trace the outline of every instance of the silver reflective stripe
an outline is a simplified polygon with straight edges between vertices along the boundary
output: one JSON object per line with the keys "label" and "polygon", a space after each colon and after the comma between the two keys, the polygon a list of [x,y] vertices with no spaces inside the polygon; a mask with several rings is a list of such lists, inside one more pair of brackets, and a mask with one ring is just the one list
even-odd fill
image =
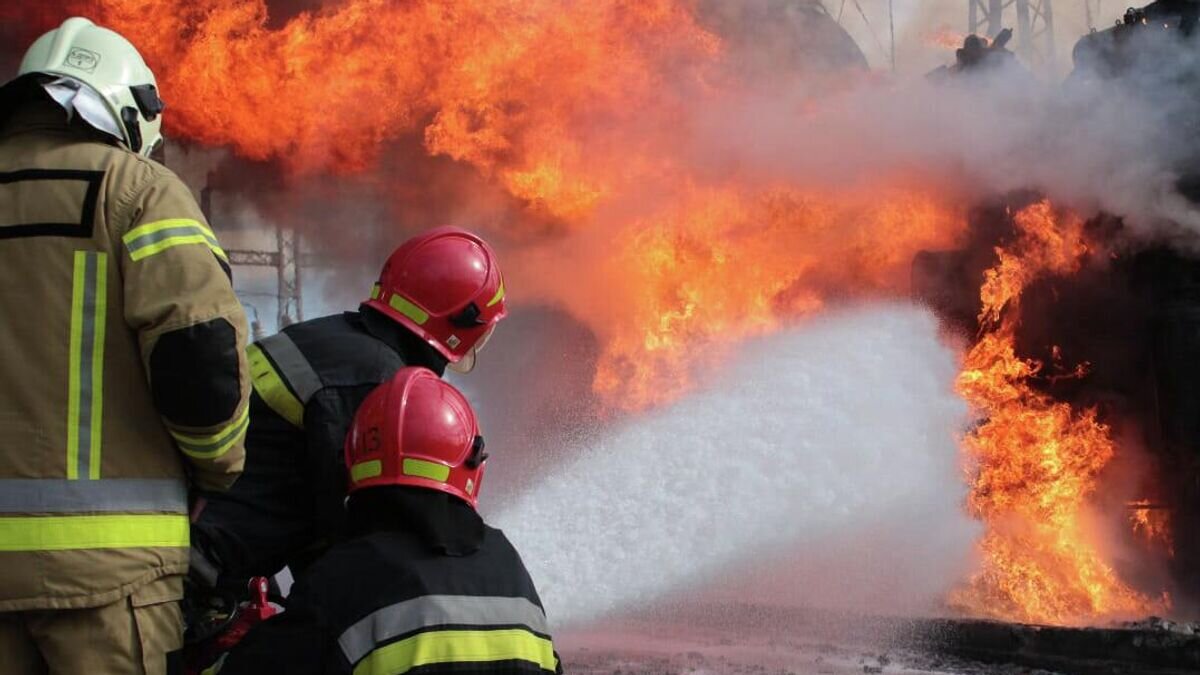
{"label": "silver reflective stripe", "polygon": [[489,626],[521,625],[543,635],[548,635],[546,618],[542,609],[526,598],[447,595],[431,595],[412,599],[382,608],[365,617],[344,631],[339,638],[339,646],[351,665],[365,657],[381,643],[421,629],[440,625]]}
{"label": "silver reflective stripe", "polygon": [[101,252],[75,251],[74,259],[71,327],[69,349],[69,381],[67,409],[67,478],[94,479],[100,478],[103,393],[103,375],[104,335],[107,306],[107,254]]}
{"label": "silver reflective stripe", "polygon": [[303,404],[307,404],[313,395],[323,387],[321,380],[294,342],[283,332],[257,342],[259,348],[268,353],[271,359]]}
{"label": "silver reflective stripe", "polygon": [[31,479],[0,479],[0,513],[127,513],[150,512],[187,513],[187,494],[183,481],[178,479],[128,479],[112,478],[99,480]]}
{"label": "silver reflective stripe", "polygon": [[81,333],[79,424],[78,476],[86,478],[90,475],[93,443],[98,444],[99,439],[92,439],[93,402],[97,383],[92,380],[96,356],[94,352],[97,311],[96,310],[96,286],[98,254],[85,254],[85,276]]}

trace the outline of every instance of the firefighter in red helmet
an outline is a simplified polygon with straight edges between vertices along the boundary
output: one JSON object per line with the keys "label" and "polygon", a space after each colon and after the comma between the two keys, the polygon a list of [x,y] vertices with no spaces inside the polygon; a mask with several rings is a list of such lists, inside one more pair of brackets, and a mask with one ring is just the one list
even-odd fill
{"label": "firefighter in red helmet", "polygon": [[504,283],[490,250],[484,242],[460,230],[444,228],[408,242],[395,251],[385,264],[365,306],[378,311],[420,337],[448,361],[448,367],[460,373],[468,373],[473,369],[477,352],[485,345],[497,322],[506,315]]}
{"label": "firefighter in red helmet", "polygon": [[341,448],[355,411],[370,392],[404,366],[421,366],[440,376],[447,367],[466,372],[473,367],[477,353],[506,312],[504,282],[493,250],[480,237],[461,229],[444,226],[411,238],[393,252],[360,310],[293,324],[247,348],[253,385],[247,446],[247,460],[243,475],[228,493],[209,495],[193,527],[193,575],[211,583],[220,576],[223,587],[241,590],[249,576],[271,576],[285,566],[302,567],[343,531],[346,484]]}
{"label": "firefighter in red helmet", "polygon": [[561,673],[539,596],[517,552],[502,532],[486,525],[475,509],[488,456],[473,411],[461,393],[428,370],[406,367],[368,396],[358,411],[345,446],[345,460],[350,472],[348,527],[354,538],[338,543],[310,568],[291,593],[286,612],[255,627],[212,671],[227,675],[264,673],[321,674],[435,672],[505,673]]}

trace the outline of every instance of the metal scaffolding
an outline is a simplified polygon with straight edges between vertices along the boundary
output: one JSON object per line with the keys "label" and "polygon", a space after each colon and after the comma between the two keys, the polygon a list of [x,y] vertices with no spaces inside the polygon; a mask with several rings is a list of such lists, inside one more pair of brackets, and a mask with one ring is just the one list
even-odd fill
{"label": "metal scaffolding", "polygon": [[1010,8],[1014,10],[1015,20],[1014,32],[1017,40],[1017,53],[1030,67],[1054,75],[1056,71],[1056,54],[1053,6],[1052,0],[968,0],[968,32],[993,38],[1003,29],[1006,18],[1011,21],[1013,16],[1006,16]]}
{"label": "metal scaffolding", "polygon": [[[296,231],[275,226],[275,250],[233,249],[226,250],[231,266],[273,267],[276,271],[276,293],[274,297],[277,303],[276,330],[303,320],[302,286],[301,267],[303,263],[301,249],[301,237]],[[200,202],[202,213],[212,222],[212,191],[211,182],[200,191]],[[257,337],[261,337],[261,327],[256,319],[254,328]]]}

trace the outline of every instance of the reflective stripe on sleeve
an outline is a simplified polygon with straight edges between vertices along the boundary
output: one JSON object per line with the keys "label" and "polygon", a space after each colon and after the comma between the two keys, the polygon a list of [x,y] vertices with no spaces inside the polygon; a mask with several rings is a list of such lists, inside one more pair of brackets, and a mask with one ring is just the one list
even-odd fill
{"label": "reflective stripe on sleeve", "polygon": [[303,417],[305,405],[323,385],[318,375],[292,340],[284,333],[279,333],[247,347],[247,352],[254,389],[267,405],[278,414],[295,426],[303,428]]}
{"label": "reflective stripe on sleeve", "polygon": [[189,521],[186,515],[156,515],[100,515],[0,517],[0,552],[159,547],[189,547]]}
{"label": "reflective stripe on sleeve", "polygon": [[239,441],[243,439],[249,424],[249,406],[246,406],[233,422],[222,429],[213,434],[204,436],[195,436],[172,430],[168,430],[180,449],[188,456],[199,459],[214,459],[222,456]]}
{"label": "reflective stripe on sleeve", "polygon": [[0,513],[100,513],[161,512],[187,514],[187,494],[184,482],[179,479],[113,479],[99,480],[27,479],[0,479]]}
{"label": "reflective stripe on sleeve", "polygon": [[522,625],[537,633],[548,634],[547,622],[543,610],[530,600],[522,597],[465,596],[457,595],[429,595],[414,598],[379,609],[355,623],[341,634],[338,641],[343,653],[350,663],[356,663],[367,655],[379,643],[425,628],[446,625],[462,625],[478,627]]}
{"label": "reflective stripe on sleeve", "polygon": [[354,667],[353,675],[399,675],[418,667],[436,664],[456,664],[519,660],[534,663],[543,670],[552,672],[556,670],[557,660],[550,640],[522,629],[501,629],[497,630],[452,630],[424,632],[376,649]]}
{"label": "reflective stripe on sleeve", "polygon": [[137,261],[154,255],[175,246],[191,244],[204,244],[219,258],[224,261],[228,260],[227,255],[220,246],[215,236],[209,228],[199,221],[192,219],[167,219],[141,225],[129,231],[122,238],[132,260]]}
{"label": "reflective stripe on sleeve", "polygon": [[94,479],[100,478],[103,401],[103,370],[107,299],[107,254],[102,252],[76,251],[74,255],[74,269],[71,325],[69,341],[69,369],[67,420],[67,476],[71,479],[83,478]]}

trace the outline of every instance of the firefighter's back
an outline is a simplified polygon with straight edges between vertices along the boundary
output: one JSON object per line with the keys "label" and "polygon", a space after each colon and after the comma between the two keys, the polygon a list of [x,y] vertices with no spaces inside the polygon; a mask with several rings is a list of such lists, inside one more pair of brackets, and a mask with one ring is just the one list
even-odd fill
{"label": "firefighter's back", "polygon": [[310,568],[294,590],[285,613],[252,630],[244,642],[231,653],[218,672],[228,675],[259,673],[268,662],[283,672],[323,674],[429,672],[514,673],[561,673],[540,600],[521,559],[502,532],[485,526],[476,551],[451,556],[434,550],[417,535],[398,529],[378,531],[338,544]]}
{"label": "firefighter's back", "polygon": [[188,563],[188,486],[226,489],[241,470],[248,417],[248,372],[244,358],[246,320],[232,288],[226,258],[187,187],[169,170],[146,157],[159,143],[162,106],[152,75],[133,46],[119,34],[74,17],[38,39],[25,55],[19,76],[0,89],[0,331],[0,503],[0,646],[7,672],[164,672],[183,639],[178,601]]}
{"label": "firefighter's back", "polygon": [[439,663],[491,673],[531,673],[554,672],[558,665],[542,604],[521,558],[501,530],[485,526],[478,550],[469,554],[449,556],[436,552],[410,534],[393,530],[374,533],[339,546],[317,565],[306,585],[312,591],[311,601],[325,611],[337,643],[330,651],[327,672],[399,672]]}
{"label": "firefighter's back", "polygon": [[0,610],[96,606],[120,598],[128,587],[186,569],[187,499],[182,463],[164,426],[158,421],[137,340],[125,319],[124,269],[129,261],[119,231],[133,221],[131,197],[156,182],[170,180],[162,168],[119,148],[90,140],[57,119],[61,114],[45,104],[15,116],[0,134],[0,310],[5,316],[0,329],[0,469],[5,516],[0,537],[4,574],[0,576]]}

